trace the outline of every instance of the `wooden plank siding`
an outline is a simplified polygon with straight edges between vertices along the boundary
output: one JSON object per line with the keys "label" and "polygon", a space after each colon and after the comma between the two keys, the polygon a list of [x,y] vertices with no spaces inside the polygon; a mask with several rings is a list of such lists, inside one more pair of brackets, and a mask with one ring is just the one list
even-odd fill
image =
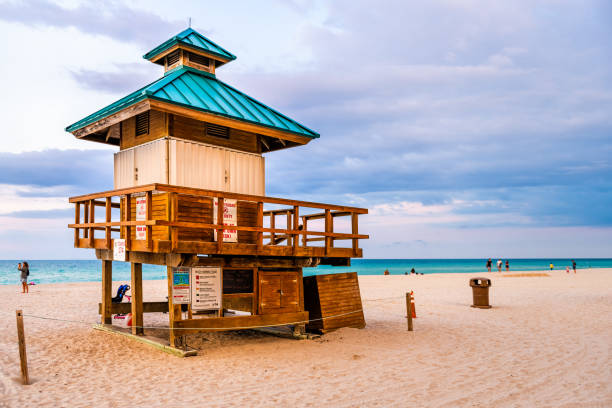
{"label": "wooden plank siding", "polygon": [[206,122],[178,115],[168,114],[173,117],[173,132],[170,136],[183,139],[220,146],[246,152],[255,153],[261,153],[261,148],[256,134],[254,133],[231,128],[229,130],[229,138],[224,138],[206,135],[205,130]]}
{"label": "wooden plank siding", "polygon": [[[178,209],[176,221],[203,224],[213,224],[212,205],[212,198],[183,195],[177,195]],[[237,201],[237,220],[239,226],[257,226],[257,203],[244,201]],[[177,227],[179,241],[192,241],[213,242],[213,230],[204,228]],[[152,220],[168,220],[168,193],[152,194]],[[169,226],[156,225],[151,227],[153,240],[169,240]],[[257,232],[251,231],[238,231],[238,243],[255,244],[257,239]],[[136,220],[136,200],[134,197],[131,201],[131,220]],[[136,235],[135,228],[131,230],[131,239],[135,240]]]}
{"label": "wooden plank siding", "polygon": [[325,332],[343,327],[364,328],[365,324],[357,274],[356,272],[342,273],[303,277],[304,287],[304,307],[308,312],[312,320],[307,326],[307,330]]}
{"label": "wooden plank siding", "polygon": [[156,110],[149,110],[149,133],[137,136],[135,131],[136,117],[134,116],[127,119],[121,122],[121,127],[120,150],[126,149],[146,143],[163,137],[168,136],[166,124],[166,114]]}
{"label": "wooden plank siding", "polygon": [[229,128],[229,138],[225,138],[206,135],[206,122],[182,116],[155,110],[149,110],[149,133],[136,136],[136,117],[134,116],[126,119],[120,122],[120,150],[124,150],[168,136],[229,148],[245,152],[254,153],[261,153],[262,151],[260,142],[257,134],[242,130]]}

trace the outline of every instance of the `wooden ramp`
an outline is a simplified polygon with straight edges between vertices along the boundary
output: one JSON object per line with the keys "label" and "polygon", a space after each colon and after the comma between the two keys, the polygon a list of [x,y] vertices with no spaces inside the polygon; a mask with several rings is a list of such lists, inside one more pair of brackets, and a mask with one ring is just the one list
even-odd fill
{"label": "wooden ramp", "polygon": [[304,307],[309,312],[310,320],[306,327],[310,331],[315,331],[323,333],[344,327],[362,328],[366,325],[363,312],[358,280],[356,272],[331,274],[304,277]]}

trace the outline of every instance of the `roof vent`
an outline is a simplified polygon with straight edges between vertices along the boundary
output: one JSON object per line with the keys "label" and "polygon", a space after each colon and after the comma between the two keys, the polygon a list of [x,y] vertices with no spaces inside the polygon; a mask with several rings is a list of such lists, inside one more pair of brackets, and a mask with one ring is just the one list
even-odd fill
{"label": "roof vent", "polygon": [[166,57],[167,61],[167,66],[170,66],[175,64],[178,63],[179,59],[179,51],[177,50],[171,53]]}
{"label": "roof vent", "polygon": [[206,136],[211,136],[229,139],[229,129],[230,128],[222,126],[208,123],[206,125]]}
{"label": "roof vent", "polygon": [[146,112],[136,115],[136,136],[144,135],[149,133],[149,111],[146,111]]}
{"label": "roof vent", "polygon": [[193,53],[189,53],[189,61],[194,63],[197,64],[208,67],[209,65],[209,58],[206,57],[198,54]]}

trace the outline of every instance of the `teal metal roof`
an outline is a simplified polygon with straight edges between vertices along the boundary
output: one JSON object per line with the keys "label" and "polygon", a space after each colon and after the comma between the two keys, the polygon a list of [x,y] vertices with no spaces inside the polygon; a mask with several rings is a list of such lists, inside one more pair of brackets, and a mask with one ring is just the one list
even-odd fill
{"label": "teal metal roof", "polygon": [[67,127],[66,131],[73,132],[79,129],[117,112],[147,98],[161,101],[242,121],[304,136],[311,138],[318,138],[319,134],[260,102],[217,79],[214,75],[188,67],[181,67],[171,71],[167,72],[165,76],[75,123]]}
{"label": "teal metal roof", "polygon": [[143,58],[149,60],[177,44],[183,44],[202,51],[224,58],[224,59],[235,60],[236,56],[208,39],[196,31],[190,28],[188,28],[155,48],[143,56]]}

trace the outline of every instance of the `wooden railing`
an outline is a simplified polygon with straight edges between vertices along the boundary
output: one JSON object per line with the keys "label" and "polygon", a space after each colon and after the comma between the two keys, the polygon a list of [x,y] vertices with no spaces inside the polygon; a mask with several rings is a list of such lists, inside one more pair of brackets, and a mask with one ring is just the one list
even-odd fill
{"label": "wooden railing", "polygon": [[[70,202],[75,204],[75,223],[67,225],[74,230],[75,247],[86,248],[113,249],[112,233],[120,232],[121,238],[126,239],[126,251],[136,251],[170,253],[267,255],[280,256],[362,257],[359,240],[370,238],[358,232],[358,215],[368,213],[367,209],[276,198],[158,184],[152,184],[131,188],[121,189],[69,198]],[[179,220],[178,196],[218,198],[217,220],[223,220],[224,199],[233,199],[256,204],[256,225],[241,225],[233,226]],[[249,244],[224,242],[223,238],[212,242],[190,241],[179,240],[179,228],[217,230],[217,237],[223,237],[223,230],[249,231],[256,233],[255,243]],[[153,219],[153,194],[168,193],[167,212],[164,219]],[[146,216],[144,220],[131,220],[132,200],[144,194],[147,198]],[[350,233],[334,232],[334,219],[347,216],[350,220]],[[154,226],[168,227],[169,234],[166,240],[152,238]],[[146,226],[146,240],[138,241],[132,239],[132,230],[137,226]],[[310,229],[309,221],[324,219],[322,231]],[[104,222],[96,221],[96,207],[104,207]],[[286,228],[277,228],[277,216],[286,216]],[[351,247],[335,247],[335,241],[351,240]],[[121,209],[121,219],[113,221],[113,210],[117,208]],[[288,208],[264,210],[265,205],[283,206]],[[102,238],[96,238],[97,231],[103,231]],[[319,241],[325,244],[317,246],[310,243]],[[270,227],[264,227],[266,220]]]}

